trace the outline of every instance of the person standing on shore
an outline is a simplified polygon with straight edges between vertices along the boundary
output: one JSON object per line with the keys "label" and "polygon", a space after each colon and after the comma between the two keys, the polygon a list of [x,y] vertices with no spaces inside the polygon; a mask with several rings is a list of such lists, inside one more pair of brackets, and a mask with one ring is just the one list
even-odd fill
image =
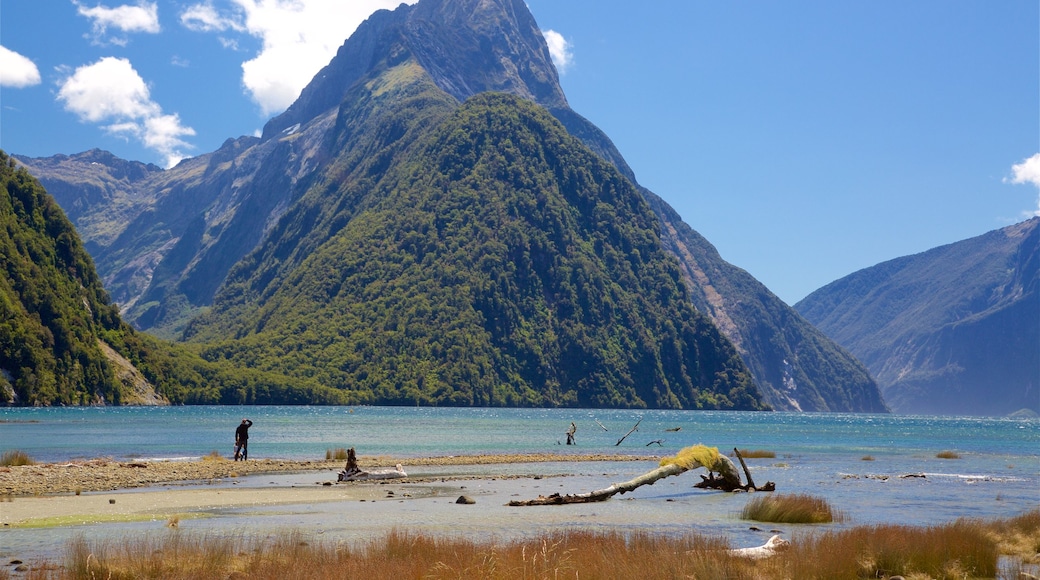
{"label": "person standing on shore", "polygon": [[235,434],[234,460],[247,460],[248,430],[253,424],[251,420],[244,418],[241,423],[236,429]]}

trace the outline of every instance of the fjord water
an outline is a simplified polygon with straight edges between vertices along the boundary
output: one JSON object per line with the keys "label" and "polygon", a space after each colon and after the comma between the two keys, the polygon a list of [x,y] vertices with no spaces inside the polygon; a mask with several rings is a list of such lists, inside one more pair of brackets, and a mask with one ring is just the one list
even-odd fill
{"label": "fjord water", "polygon": [[[549,508],[506,508],[509,499],[555,492],[580,493],[632,478],[656,466],[655,457],[671,455],[687,445],[705,444],[730,454],[733,448],[771,450],[777,457],[748,460],[755,482],[775,481],[779,493],[805,493],[822,497],[850,517],[845,525],[887,523],[931,526],[964,517],[1010,517],[1040,506],[1040,420],[996,418],[841,414],[555,409],[485,409],[390,407],[230,407],[0,408],[0,450],[18,449],[45,463],[106,456],[117,460],[197,458],[214,451],[231,456],[234,430],[243,417],[251,419],[250,458],[323,459],[328,448],[355,447],[360,457],[386,455],[402,458],[407,470],[415,476],[474,475],[487,478],[444,489],[441,497],[399,502],[340,503],[309,506],[218,510],[191,525],[200,529],[235,529],[246,534],[286,526],[321,532],[329,538],[366,538],[391,525],[460,534],[525,535],[563,526],[724,534],[735,545],[753,545],[765,540],[738,516],[748,496],[693,489],[696,474],[670,478],[603,504]],[[517,453],[560,454],[560,463],[495,466],[408,467],[408,457]],[[0,553],[22,552],[30,548],[51,552],[78,529],[20,530],[0,530]],[[335,477],[333,473],[257,476],[233,481],[239,486],[310,485]],[[567,454],[616,453],[646,456],[648,461],[571,463]],[[163,522],[95,525],[90,533],[116,534],[163,528]],[[478,496],[481,517],[467,516],[452,504],[461,487]],[[576,446],[563,445],[571,421],[577,426]],[[956,451],[958,459],[938,459],[939,451]],[[547,477],[511,479],[498,476],[535,474]]]}

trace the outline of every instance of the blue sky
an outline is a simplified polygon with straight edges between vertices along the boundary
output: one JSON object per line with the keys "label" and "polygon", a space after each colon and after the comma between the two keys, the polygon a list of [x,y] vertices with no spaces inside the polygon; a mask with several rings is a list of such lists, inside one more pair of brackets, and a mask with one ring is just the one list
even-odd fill
{"label": "blue sky", "polygon": [[[733,2],[578,0],[526,0],[553,50],[570,105],[606,131],[632,166],[640,182],[664,198],[729,261],[749,271],[789,304],[839,277],[886,260],[964,239],[1037,215],[1040,186],[1040,4],[1034,0],[741,1]],[[183,157],[211,152],[227,138],[256,133],[270,117],[281,111],[372,10],[397,6],[398,0],[2,0],[0,16],[0,148],[17,155],[46,156],[103,147],[121,157],[167,166]]]}

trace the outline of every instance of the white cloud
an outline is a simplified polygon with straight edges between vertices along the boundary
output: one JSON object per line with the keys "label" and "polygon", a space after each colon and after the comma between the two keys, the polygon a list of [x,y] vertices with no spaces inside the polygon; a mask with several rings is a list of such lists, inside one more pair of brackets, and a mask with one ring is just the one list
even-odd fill
{"label": "white cloud", "polygon": [[0,45],[0,87],[22,88],[39,84],[41,80],[39,70],[29,58]]}
{"label": "white cloud", "polygon": [[[1019,184],[1029,183],[1040,189],[1040,153],[1038,153],[1018,164],[1012,166],[1013,177],[1010,183]],[[1028,214],[1035,216],[1040,216],[1040,198],[1038,198],[1037,209]]]}
{"label": "white cloud", "polygon": [[148,86],[126,58],[104,57],[96,63],[80,67],[63,81],[57,96],[58,100],[63,102],[66,110],[74,113],[83,121],[95,123],[109,123],[102,127],[111,134],[139,140],[147,147],[164,155],[169,168],[185,157],[181,150],[191,147],[181,137],[194,135],[195,131],[189,127],[182,126],[177,115],[164,115],[160,106],[151,99]]}
{"label": "white cloud", "polygon": [[198,32],[224,31],[228,30],[245,31],[241,13],[231,13],[218,11],[211,2],[207,2],[190,6],[181,14],[180,19],[182,25],[191,30]]}
{"label": "white cloud", "polygon": [[546,30],[541,32],[548,46],[551,58],[559,73],[564,74],[573,61],[572,45],[559,33],[553,30]]}
{"label": "white cloud", "polygon": [[158,17],[158,11],[156,3],[141,2],[136,5],[124,5],[111,8],[99,4],[92,8],[85,6],[76,0],[72,0],[78,9],[79,14],[92,20],[94,42],[107,42],[123,46],[127,42],[125,38],[113,37],[102,40],[110,27],[128,33],[138,32],[149,33],[157,33],[161,30]]}
{"label": "white cloud", "polygon": [[[243,85],[265,116],[279,113],[291,104],[310,80],[332,59],[337,50],[362,22],[376,10],[396,8],[402,0],[230,0],[235,8],[225,11],[217,10],[212,0],[191,6],[181,14],[181,24],[194,30],[213,32],[243,31],[262,40],[262,51],[254,58],[243,63]],[[225,37],[221,41],[228,47],[237,46]],[[417,0],[404,0],[410,4]]]}

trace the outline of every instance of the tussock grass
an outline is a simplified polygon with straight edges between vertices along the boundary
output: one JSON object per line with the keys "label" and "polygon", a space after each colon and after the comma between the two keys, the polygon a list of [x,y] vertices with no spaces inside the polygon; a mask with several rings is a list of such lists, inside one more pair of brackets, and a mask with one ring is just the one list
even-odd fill
{"label": "tussock grass", "polygon": [[227,461],[217,450],[213,450],[208,454],[202,457],[202,461]]}
{"label": "tussock grass", "polygon": [[833,509],[825,499],[803,494],[770,495],[757,495],[746,504],[741,513],[741,519],[763,522],[784,523],[808,523],[815,524],[846,520],[844,513]]}
{"label": "tussock grass", "polygon": [[918,527],[894,525],[863,526],[841,531],[808,534],[795,538],[791,547],[777,564],[782,564],[784,575],[775,577],[800,578],[888,578],[894,576],[903,576],[907,578],[930,578],[938,580],[969,578],[994,578],[997,574],[998,553],[995,542],[986,537],[984,526],[976,522],[958,521],[954,523],[931,527]]}
{"label": "tussock grass", "polygon": [[746,459],[765,458],[775,458],[777,454],[773,451],[767,450],[757,450],[739,449],[740,455]]}
{"label": "tussock grass", "polygon": [[120,580],[133,578],[202,579],[248,578],[252,580],[321,578],[424,579],[453,579],[578,578],[590,580],[624,578],[661,579],[684,578],[746,578],[753,564],[726,554],[726,542],[692,534],[677,538],[641,532],[634,533],[571,531],[552,532],[539,538],[502,542],[480,542],[392,530],[382,537],[352,545],[312,541],[298,532],[287,532],[266,540],[186,534],[172,530],[168,534],[136,538],[115,544],[77,539],[69,545],[63,578]]}
{"label": "tussock grass", "polygon": [[337,448],[333,449],[326,449],[325,460],[328,461],[343,461],[347,459],[348,453],[345,448]]}
{"label": "tussock grass", "polygon": [[960,459],[961,457],[957,452],[949,450],[945,450],[937,453],[936,457],[942,459]]}
{"label": "tussock grass", "polygon": [[1007,519],[998,520],[990,523],[986,526],[988,536],[996,543],[1001,554],[1017,557],[1026,563],[1035,564],[1040,564],[1040,507],[1019,516]]}
{"label": "tussock grass", "polygon": [[187,533],[175,529],[135,536],[118,542],[77,538],[68,544],[63,568],[44,561],[32,578],[121,580],[134,578],[287,580],[316,578],[427,579],[529,579],[578,578],[588,580],[624,578],[773,579],[888,578],[894,576],[941,579],[998,577],[997,554],[1004,551],[1004,538],[1025,537],[1010,554],[1016,556],[1035,554],[1040,545],[1040,510],[1034,510],[1019,517],[987,523],[969,520],[928,527],[890,525],[862,526],[844,530],[795,534],[788,549],[769,559],[754,561],[730,555],[726,541],[690,533],[678,537],[642,532],[562,530],[516,541],[477,541],[396,530],[379,537],[355,543],[318,542],[298,531],[279,532],[262,539],[231,535]]}
{"label": "tussock grass", "polygon": [[17,466],[35,465],[36,461],[31,458],[28,454],[20,450],[9,450],[0,455],[0,466],[8,467]]}
{"label": "tussock grass", "polygon": [[866,455],[861,458],[862,461],[874,461],[875,459],[874,457],[870,455]]}

